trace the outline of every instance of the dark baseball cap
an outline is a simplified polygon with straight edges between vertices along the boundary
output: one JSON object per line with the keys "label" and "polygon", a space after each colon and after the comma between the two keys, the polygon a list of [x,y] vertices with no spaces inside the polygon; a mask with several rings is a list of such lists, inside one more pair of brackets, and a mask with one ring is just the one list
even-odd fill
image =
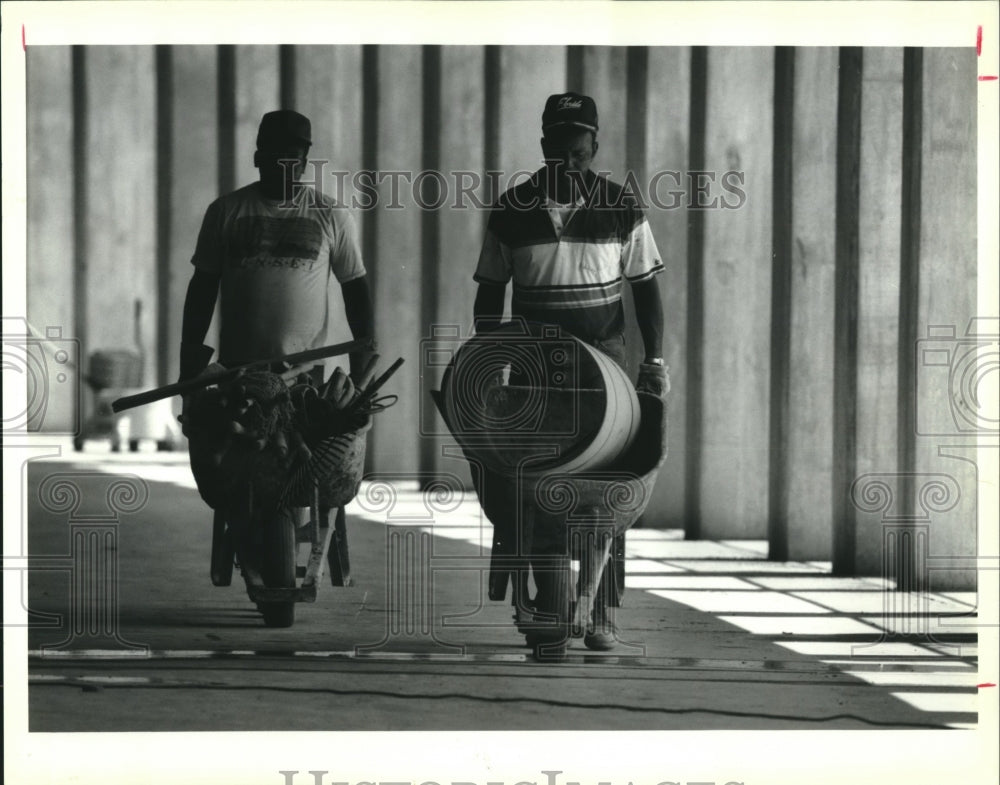
{"label": "dark baseball cap", "polygon": [[311,124],[308,118],[301,114],[292,110],[283,109],[265,113],[261,119],[257,136],[257,148],[267,143],[300,142],[311,145]]}
{"label": "dark baseball cap", "polygon": [[542,122],[543,133],[560,126],[575,126],[595,132],[598,130],[598,118],[596,105],[593,99],[588,96],[573,92],[552,95],[547,99],[543,113]]}

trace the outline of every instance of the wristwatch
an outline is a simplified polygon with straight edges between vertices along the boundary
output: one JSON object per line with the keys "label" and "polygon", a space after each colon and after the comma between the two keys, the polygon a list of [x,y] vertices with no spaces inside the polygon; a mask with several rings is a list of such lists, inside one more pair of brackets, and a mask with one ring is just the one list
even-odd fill
{"label": "wristwatch", "polygon": [[647,364],[660,366],[664,366],[665,362],[664,358],[660,357],[653,358],[647,358],[643,360],[644,364]]}

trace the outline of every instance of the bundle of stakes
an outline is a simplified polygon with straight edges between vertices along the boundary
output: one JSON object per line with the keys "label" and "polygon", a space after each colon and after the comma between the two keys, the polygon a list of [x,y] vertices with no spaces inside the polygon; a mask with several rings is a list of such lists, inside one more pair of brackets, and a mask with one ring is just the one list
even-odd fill
{"label": "bundle of stakes", "polygon": [[359,451],[363,457],[363,436],[372,415],[395,403],[395,395],[376,399],[376,393],[404,362],[399,358],[381,377],[374,378],[379,355],[373,355],[355,382],[339,366],[326,383],[318,388],[304,365],[279,373],[253,369],[191,395],[181,422],[190,442],[193,469],[202,497],[213,508],[223,503],[237,484],[250,482],[258,502],[273,506],[307,506],[316,487],[326,499],[354,495],[344,484],[356,481],[344,477],[345,467]]}

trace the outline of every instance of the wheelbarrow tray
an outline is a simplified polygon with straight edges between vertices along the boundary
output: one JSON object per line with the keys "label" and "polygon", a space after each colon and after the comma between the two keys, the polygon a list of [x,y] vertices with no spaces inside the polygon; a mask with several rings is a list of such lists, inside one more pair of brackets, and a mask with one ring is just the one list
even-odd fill
{"label": "wheelbarrow tray", "polygon": [[584,528],[590,526],[619,535],[634,525],[647,508],[658,473],[667,456],[667,411],[665,399],[639,391],[640,425],[634,442],[612,467],[600,471],[572,473],[527,471],[526,463],[520,472],[503,472],[488,468],[477,455],[482,443],[471,443],[460,430],[453,429],[444,410],[441,393],[431,390],[434,401],[472,468],[473,483],[485,514],[494,525],[488,593],[491,600],[504,600],[511,572],[523,567],[525,555],[531,550],[536,531],[543,528],[548,532],[564,531],[572,539],[570,527]]}

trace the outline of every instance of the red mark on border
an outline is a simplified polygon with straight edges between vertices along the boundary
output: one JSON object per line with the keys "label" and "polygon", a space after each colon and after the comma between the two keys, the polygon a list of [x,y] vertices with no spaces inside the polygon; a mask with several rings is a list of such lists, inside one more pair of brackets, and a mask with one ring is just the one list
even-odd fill
{"label": "red mark on border", "polygon": [[977,57],[981,56],[982,48],[982,35],[983,29],[981,25],[977,27],[976,45]]}
{"label": "red mark on border", "polygon": [[996,687],[997,685],[993,683],[983,683],[977,685],[977,688],[987,688]]}
{"label": "red mark on border", "polygon": [[22,50],[26,52],[26,37],[25,28],[24,24],[22,24]]}
{"label": "red mark on border", "polygon": [[994,81],[998,79],[998,76],[994,75],[989,75],[991,76],[979,76],[978,79],[980,81]]}

